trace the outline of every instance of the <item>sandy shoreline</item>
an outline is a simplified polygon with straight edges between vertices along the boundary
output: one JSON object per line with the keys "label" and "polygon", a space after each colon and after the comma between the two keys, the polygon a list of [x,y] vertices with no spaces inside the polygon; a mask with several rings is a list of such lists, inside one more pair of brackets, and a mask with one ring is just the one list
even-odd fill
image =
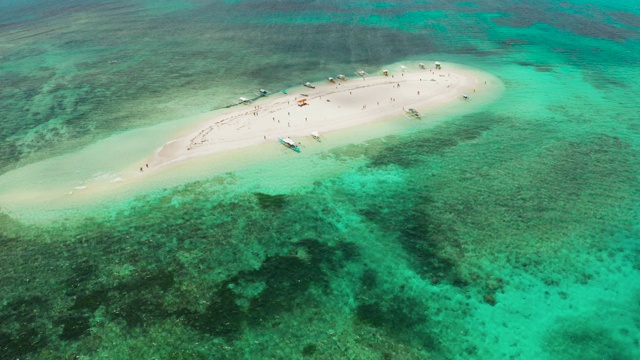
{"label": "sandy shoreline", "polygon": [[[420,69],[417,61],[402,73],[400,64],[388,65],[389,76],[383,76],[379,70],[364,79],[352,73],[347,81],[317,82],[314,90],[302,86],[261,98],[253,103],[215,111],[196,117],[120,133],[74,152],[30,164],[0,176],[0,209],[12,216],[31,221],[62,217],[64,212],[73,213],[86,209],[103,207],[125,202],[147,192],[179,185],[223,174],[260,168],[255,186],[263,186],[260,179],[269,178],[276,183],[284,166],[297,179],[304,181],[334,171],[320,163],[317,156],[333,148],[369,140],[407,129],[426,126],[439,120],[473,112],[496,100],[505,88],[499,79],[489,73],[455,64],[443,63],[440,71],[432,68]],[[301,153],[297,154],[278,143],[277,137],[290,137],[297,142],[303,142]],[[404,111],[410,108],[418,109],[422,119],[407,117]],[[318,143],[310,137],[312,130],[320,133],[322,141]],[[310,159],[316,164],[312,172],[306,165]],[[308,105],[298,107],[298,100],[304,97]],[[462,99],[462,94],[469,94],[469,101]],[[285,186],[293,186],[289,179]]]}
{"label": "sandy shoreline", "polygon": [[[364,77],[359,77],[354,73],[345,81],[336,79],[334,83],[327,81],[315,84],[315,89],[305,87],[294,89],[286,94],[278,93],[249,104],[240,106],[209,119],[186,135],[170,141],[159,148],[148,162],[150,166],[157,167],[194,157],[237,149],[277,140],[278,137],[290,137],[297,141],[296,137],[308,136],[312,131],[323,133],[362,125],[404,115],[409,108],[417,109],[421,113],[423,120],[428,120],[428,112],[435,107],[445,106],[452,101],[462,101],[462,94],[468,94],[471,99],[489,90],[486,83],[490,76],[482,72],[443,62],[442,68],[438,70],[431,63],[422,70],[416,62],[413,67],[388,69],[388,76],[384,76],[381,71]],[[306,99],[306,106],[299,106],[300,99]]]}

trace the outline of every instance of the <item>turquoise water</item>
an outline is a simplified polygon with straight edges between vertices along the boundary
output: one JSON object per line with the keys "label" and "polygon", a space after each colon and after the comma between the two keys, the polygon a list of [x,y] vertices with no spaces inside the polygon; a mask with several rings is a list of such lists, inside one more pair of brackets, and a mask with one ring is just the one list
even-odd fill
{"label": "turquoise water", "polygon": [[[124,359],[635,359],[640,358],[640,239],[638,189],[640,131],[637,100],[640,57],[640,7],[624,1],[483,1],[464,2],[264,1],[65,1],[0,1],[0,173],[65,153],[122,131],[183,118],[224,106],[259,87],[281,89],[336,73],[416,59],[437,59],[471,65],[498,76],[507,85],[503,98],[480,111],[362,143],[340,147],[284,165],[281,160],[132,197],[119,206],[35,224],[6,213],[0,213],[0,354],[7,359],[97,358]],[[263,170],[273,167],[304,182],[289,181]]]}

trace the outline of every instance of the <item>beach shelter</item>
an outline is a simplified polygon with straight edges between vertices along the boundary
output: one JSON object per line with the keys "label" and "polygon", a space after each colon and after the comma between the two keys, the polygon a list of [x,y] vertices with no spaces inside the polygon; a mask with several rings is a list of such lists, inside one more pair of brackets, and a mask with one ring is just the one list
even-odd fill
{"label": "beach shelter", "polygon": [[298,101],[298,106],[303,106],[308,105],[307,100],[307,98],[303,98],[299,100]]}

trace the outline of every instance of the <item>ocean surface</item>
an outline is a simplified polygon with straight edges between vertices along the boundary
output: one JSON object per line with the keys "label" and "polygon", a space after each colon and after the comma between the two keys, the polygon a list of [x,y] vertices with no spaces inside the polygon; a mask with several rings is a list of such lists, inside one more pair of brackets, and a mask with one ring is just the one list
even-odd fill
{"label": "ocean surface", "polygon": [[308,155],[291,153],[244,168],[113,200],[113,206],[79,208],[76,212],[25,219],[0,205],[0,359],[536,359],[640,359],[640,104],[640,3],[620,0],[563,1],[545,0],[414,1],[114,0],[0,0],[0,176],[54,157],[63,157],[113,135],[188,118],[226,106],[262,86],[275,91],[340,73],[426,59],[466,64],[496,75],[506,86],[500,100],[469,114]]}

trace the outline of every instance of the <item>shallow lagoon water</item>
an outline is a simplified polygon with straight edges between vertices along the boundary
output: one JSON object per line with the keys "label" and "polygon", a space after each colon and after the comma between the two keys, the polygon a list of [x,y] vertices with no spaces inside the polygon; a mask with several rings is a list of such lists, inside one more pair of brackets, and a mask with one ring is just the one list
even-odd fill
{"label": "shallow lagoon water", "polygon": [[415,3],[239,1],[210,4],[205,2],[36,2],[4,3],[0,21],[0,99],[2,110],[0,157],[2,173],[73,151],[123,131],[184,119],[227,105],[255,88],[268,86],[277,91],[299,84],[301,78],[319,81],[330,74],[429,57],[472,65],[498,76],[507,88],[501,100],[469,115],[449,117],[432,124],[399,129],[383,136],[297,158],[278,156],[244,168],[117,199],[112,207],[79,207],[77,212],[30,221],[7,212],[0,217],[0,285],[2,290],[0,344],[6,358],[112,358],[525,359],[634,359],[640,356],[638,205],[638,107],[632,95],[638,92],[640,10],[627,2],[484,1]]}

